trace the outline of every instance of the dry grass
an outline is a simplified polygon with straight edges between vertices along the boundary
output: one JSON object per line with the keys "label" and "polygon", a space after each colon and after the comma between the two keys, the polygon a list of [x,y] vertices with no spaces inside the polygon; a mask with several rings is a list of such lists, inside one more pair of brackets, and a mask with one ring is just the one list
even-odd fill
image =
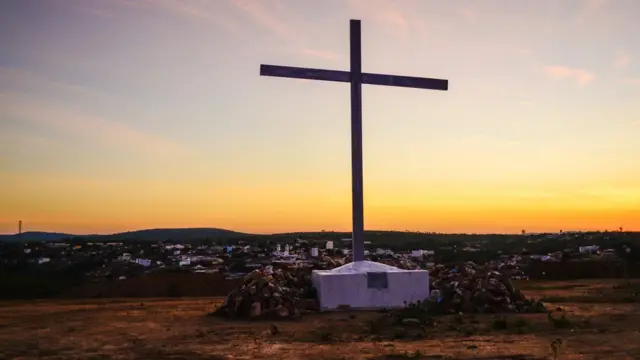
{"label": "dry grass", "polygon": [[[488,315],[435,317],[433,322],[401,325],[385,314],[376,312],[344,312],[309,315],[297,321],[275,323],[228,321],[206,316],[218,299],[159,299],[10,302],[0,303],[0,359],[284,359],[326,360],[337,359],[519,359],[523,360],[552,359],[550,345],[556,339],[562,339],[564,344],[558,359],[640,359],[640,304],[615,300],[617,296],[626,296],[629,288],[613,281],[554,282],[520,284],[528,296],[567,299],[580,296],[580,302],[565,301],[548,304],[557,319],[563,313],[555,309],[560,306],[568,319],[564,325],[558,325],[547,318],[547,314],[510,315],[504,316]],[[587,302],[592,295],[597,301]]]}

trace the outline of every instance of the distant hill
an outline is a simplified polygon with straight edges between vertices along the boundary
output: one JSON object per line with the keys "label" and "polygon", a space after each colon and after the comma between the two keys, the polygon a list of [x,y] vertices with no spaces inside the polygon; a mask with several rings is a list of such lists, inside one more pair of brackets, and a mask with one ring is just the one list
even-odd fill
{"label": "distant hill", "polygon": [[127,232],[110,235],[98,235],[98,237],[111,237],[126,240],[147,240],[151,241],[168,240],[190,240],[206,238],[234,238],[248,236],[249,234],[237,232],[229,230],[214,228],[177,228],[175,229],[150,229]]}
{"label": "distant hill", "polygon": [[32,232],[25,232],[20,235],[17,234],[13,235],[0,235],[0,241],[26,241],[24,240],[33,241],[56,241],[74,236],[72,235],[63,233],[45,232],[34,231]]}
{"label": "distant hill", "polygon": [[229,230],[214,228],[173,228],[171,229],[150,229],[119,233],[104,235],[78,235],[61,233],[45,232],[26,232],[21,234],[7,235],[0,235],[0,241],[57,241],[75,237],[79,237],[96,240],[134,240],[151,241],[184,240],[186,241],[207,238],[237,238],[251,235]]}

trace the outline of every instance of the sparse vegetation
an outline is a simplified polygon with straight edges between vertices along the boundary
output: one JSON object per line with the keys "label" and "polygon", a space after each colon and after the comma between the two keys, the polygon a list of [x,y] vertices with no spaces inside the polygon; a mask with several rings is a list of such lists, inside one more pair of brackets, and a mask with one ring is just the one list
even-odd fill
{"label": "sparse vegetation", "polygon": [[578,284],[572,284],[550,285],[537,285],[533,284],[535,285],[529,285],[524,287],[525,289],[530,290],[569,290],[584,287],[584,285]]}
{"label": "sparse vegetation", "polygon": [[[569,358],[578,353],[601,354],[601,359],[640,358],[640,345],[633,341],[640,316],[633,304],[619,304],[581,303],[578,309],[573,303],[565,303],[550,314],[459,314],[432,316],[425,304],[409,306],[405,309],[382,312],[358,312],[317,314],[301,320],[281,323],[229,321],[204,316],[211,306],[211,299],[158,300],[146,298],[142,307],[138,301],[86,300],[76,305],[69,302],[27,303],[8,303],[0,308],[0,352],[11,358],[34,358],[38,356],[54,358],[111,358],[116,355],[134,359],[165,359],[188,358],[196,360],[226,355],[266,359],[286,356],[328,360],[364,357],[368,359],[428,359],[461,357],[474,360],[480,354],[488,354],[483,358],[532,359],[553,358],[551,343],[556,339],[563,339],[563,345],[558,348],[557,359]],[[40,344],[27,343],[17,335],[26,331],[37,332]],[[553,289],[546,292],[560,296],[575,289]],[[531,347],[534,339],[545,339],[541,346]],[[503,349],[508,342],[509,358]],[[588,283],[580,283],[587,288],[594,287]],[[539,284],[552,289],[553,284]],[[23,316],[29,313],[39,314],[35,316]],[[529,355],[514,356],[516,352]]]}
{"label": "sparse vegetation", "polygon": [[557,360],[559,355],[560,355],[563,348],[566,342],[562,339],[558,338],[551,341],[550,345],[551,351],[552,349],[553,359]]}
{"label": "sparse vegetation", "polygon": [[521,317],[517,317],[514,322],[514,326],[517,328],[524,328],[530,325],[530,322],[526,319]]}
{"label": "sparse vegetation", "polygon": [[[549,345],[557,336],[565,340],[559,350],[606,354],[601,358],[614,359],[621,351],[634,358],[640,358],[640,345],[632,343],[621,350],[614,344],[634,335],[640,317],[636,306],[640,284],[631,280],[614,284],[573,281],[559,283],[524,281],[523,293],[530,291],[555,307],[561,304],[562,310],[546,314],[466,314],[464,308],[453,309],[464,313],[447,314],[441,303],[429,301],[412,303],[399,310],[335,314],[319,314],[303,319],[275,325],[267,322],[227,322],[203,315],[210,307],[210,300],[187,299],[128,301],[90,300],[82,303],[62,302],[5,303],[0,308],[0,354],[9,358],[110,358],[117,354],[131,359],[154,358],[181,358],[200,359],[226,355],[260,358],[278,358],[289,353],[310,359],[349,359],[364,355],[380,359],[386,354],[393,358],[429,358],[424,354],[464,354],[470,360],[475,353],[502,353],[506,342],[513,348],[521,347],[540,359],[549,354]],[[0,266],[0,295],[6,298],[43,298],[60,296],[86,281],[83,274],[96,267],[102,267],[109,256],[91,258],[67,267],[37,267],[28,264],[22,246],[14,249],[0,243],[2,259],[19,259],[14,263]],[[497,249],[506,253],[522,253],[522,237],[507,235],[454,235],[384,232],[367,232],[367,239],[377,246],[400,250],[413,247],[436,249],[436,262],[473,261],[480,263],[494,259]],[[137,288],[145,287],[156,296],[181,297],[210,284],[209,280],[197,280],[197,286],[185,286],[186,278],[195,276],[175,266],[168,266],[162,275],[174,279],[145,277],[145,283],[132,276],[121,282],[114,274],[108,282],[129,285],[131,291],[111,292],[105,286],[90,294],[96,297],[108,297],[120,294],[135,296]],[[577,237],[559,241],[533,236],[527,246],[529,252],[552,252],[556,249],[578,245],[582,239]],[[600,233],[593,233],[592,243],[612,248],[618,244],[640,242],[635,234],[617,234],[606,237]],[[252,244],[288,242],[300,234],[287,234],[270,237],[250,236],[242,239]],[[336,240],[346,235],[337,233],[302,234],[309,239]],[[470,241],[480,244],[481,250],[467,253],[455,249]],[[235,265],[245,263],[245,257],[233,254],[228,263]],[[18,337],[20,333],[33,334],[39,344]],[[542,345],[532,351],[531,336],[542,340]],[[627,268],[633,277],[634,260],[625,258]],[[565,347],[568,339],[572,340],[572,348]],[[552,265],[535,263],[539,268]],[[593,342],[594,337],[607,341]],[[216,289],[225,295],[229,291]]]}
{"label": "sparse vegetation", "polygon": [[[62,234],[25,234],[21,237],[7,236],[0,246],[0,298],[14,299],[50,298],[70,295],[69,291],[78,287],[99,288],[94,291],[80,293],[87,297],[121,297],[130,294],[135,297],[138,292],[109,292],[108,287],[88,286],[87,274],[109,264],[126,249],[130,248],[151,255],[155,260],[165,262],[164,272],[183,273],[181,269],[168,261],[167,255],[156,251],[151,246],[163,241],[189,244],[195,246],[230,245],[242,240],[245,244],[265,248],[276,244],[293,243],[297,237],[303,237],[309,241],[331,240],[338,241],[350,234],[335,232],[321,232],[266,235],[245,235],[218,229],[198,229],[166,230],[158,229],[110,236],[88,237],[69,237]],[[504,254],[523,254],[523,246],[529,254],[550,253],[583,245],[587,241],[602,248],[615,249],[619,259],[615,262],[598,261],[581,266],[564,264],[542,263],[532,262],[528,270],[530,276],[550,279],[560,277],[574,278],[589,275],[616,277],[640,277],[640,233],[624,232],[592,232],[576,234],[567,234],[558,239],[545,234],[527,236],[490,234],[486,235],[380,231],[367,231],[367,237],[373,247],[387,248],[395,251],[419,248],[435,250],[434,262],[439,263],[449,263],[469,261],[480,263],[495,260],[498,250]],[[81,250],[42,249],[43,241],[23,242],[27,239],[64,241],[72,247],[79,246]],[[104,243],[109,241],[124,241],[125,245],[119,251],[105,248],[93,255],[94,250],[86,250],[89,243]],[[35,262],[40,256],[58,257],[60,261],[56,264],[40,265]],[[242,266],[245,262],[242,255],[232,254],[228,261],[231,267]],[[470,243],[477,244],[479,251],[468,252],[459,250]],[[199,287],[180,288],[180,296],[200,295],[188,292]],[[118,281],[116,271],[102,277],[101,280]],[[628,293],[620,302],[636,302],[638,297]],[[167,296],[167,294],[150,293],[145,296]],[[25,254],[25,246],[34,251]],[[575,272],[567,270],[578,266]],[[437,312],[434,306],[432,313]]]}
{"label": "sparse vegetation", "polygon": [[333,340],[334,340],[334,338],[331,332],[325,329],[321,330],[320,329],[317,333],[318,338],[320,341],[321,342],[329,342]]}
{"label": "sparse vegetation", "polygon": [[573,323],[569,320],[564,311],[563,311],[560,317],[556,318],[554,317],[552,312],[548,312],[548,321],[552,324],[554,328],[561,329],[569,329],[573,327]]}
{"label": "sparse vegetation", "polygon": [[508,322],[506,318],[502,316],[495,318],[492,322],[492,329],[495,330],[506,330],[508,327]]}

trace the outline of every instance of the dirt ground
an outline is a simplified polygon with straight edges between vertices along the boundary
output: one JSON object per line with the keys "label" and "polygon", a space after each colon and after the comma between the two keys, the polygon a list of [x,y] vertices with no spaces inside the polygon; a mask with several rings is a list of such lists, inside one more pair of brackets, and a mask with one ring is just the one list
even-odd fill
{"label": "dirt ground", "polygon": [[469,360],[512,359],[528,360],[553,358],[550,344],[556,339],[562,339],[558,359],[640,359],[640,305],[633,293],[640,289],[640,284],[630,284],[615,280],[540,282],[523,282],[518,285],[527,296],[546,299],[555,319],[566,313],[566,320],[549,320],[547,314],[473,315],[434,316],[428,325],[402,324],[390,321],[390,314],[379,312],[339,312],[307,315],[297,321],[277,322],[230,321],[206,316],[220,299],[206,298],[166,299],[114,299],[5,302],[0,303],[0,359],[306,359],[465,359]]}

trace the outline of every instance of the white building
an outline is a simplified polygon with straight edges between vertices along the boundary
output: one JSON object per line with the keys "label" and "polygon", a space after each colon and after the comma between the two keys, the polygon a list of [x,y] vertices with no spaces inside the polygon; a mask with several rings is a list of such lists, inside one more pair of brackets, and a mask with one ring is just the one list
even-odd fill
{"label": "white building", "polygon": [[347,264],[332,270],[314,270],[312,274],[312,281],[317,290],[321,309],[327,310],[339,308],[345,306],[354,309],[400,308],[405,306],[405,302],[409,303],[424,300],[429,297],[429,273],[425,270],[405,270],[379,263],[368,261],[360,261]]}

